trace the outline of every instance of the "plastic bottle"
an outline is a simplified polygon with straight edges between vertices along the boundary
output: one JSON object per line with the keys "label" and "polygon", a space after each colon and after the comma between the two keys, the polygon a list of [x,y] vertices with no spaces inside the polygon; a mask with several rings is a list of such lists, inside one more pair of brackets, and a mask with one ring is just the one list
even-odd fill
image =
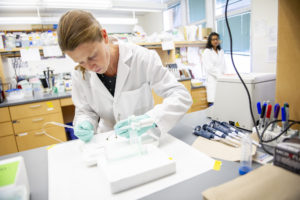
{"label": "plastic bottle", "polygon": [[21,40],[22,46],[23,47],[29,47],[29,39],[27,34],[25,33],[21,35],[21,38],[22,42]]}
{"label": "plastic bottle", "polygon": [[47,34],[47,44],[49,45],[53,45],[54,43],[54,39],[53,34],[51,30],[49,30]]}
{"label": "plastic bottle", "polygon": [[249,134],[246,134],[245,137],[242,138],[241,157],[240,161],[239,174],[242,175],[246,174],[252,170],[252,141]]}
{"label": "plastic bottle", "polygon": [[16,48],[18,48],[22,47],[20,35],[17,34],[16,37],[15,44]]}
{"label": "plastic bottle", "polygon": [[15,44],[15,38],[13,34],[9,33],[6,35],[6,42],[5,42],[6,44],[6,48],[15,48],[16,47]]}

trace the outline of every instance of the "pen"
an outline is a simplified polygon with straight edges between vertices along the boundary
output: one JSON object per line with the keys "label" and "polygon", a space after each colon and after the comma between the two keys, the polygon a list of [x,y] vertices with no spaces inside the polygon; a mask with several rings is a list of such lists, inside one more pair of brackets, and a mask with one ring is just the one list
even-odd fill
{"label": "pen", "polygon": [[[289,104],[287,103],[284,104],[286,117],[285,128],[287,128],[289,123],[288,121],[289,119]],[[284,134],[287,134],[287,130],[286,133]]]}
{"label": "pen", "polygon": [[[257,111],[260,118],[261,113],[262,109],[261,111],[261,103],[259,102],[257,102]],[[259,123],[259,119],[257,123],[256,125],[260,124]]]}
{"label": "pen", "polygon": [[[280,106],[277,102],[277,104],[275,104],[274,109],[274,113],[273,120],[277,120],[278,119],[279,109],[280,111]],[[277,122],[275,122],[272,124],[271,131],[273,131],[274,130],[277,124]]]}
{"label": "pen", "polygon": [[264,124],[264,120],[266,108],[267,104],[265,103],[264,102],[262,109],[262,111],[260,117],[259,125],[259,129],[261,129]]}
{"label": "pen", "polygon": [[266,118],[264,127],[266,127],[270,121],[271,114],[272,110],[272,106],[270,103],[267,107]]}
{"label": "pen", "polygon": [[284,105],[281,109],[282,121],[282,131],[285,130],[286,120],[286,114]]}

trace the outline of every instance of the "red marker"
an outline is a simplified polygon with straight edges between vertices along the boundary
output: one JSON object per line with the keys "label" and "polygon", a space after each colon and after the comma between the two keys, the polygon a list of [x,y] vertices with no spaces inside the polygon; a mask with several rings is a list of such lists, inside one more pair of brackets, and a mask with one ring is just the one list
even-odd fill
{"label": "red marker", "polygon": [[270,121],[271,114],[272,110],[272,106],[270,103],[267,108],[266,118],[265,122],[265,126],[263,127],[266,127]]}

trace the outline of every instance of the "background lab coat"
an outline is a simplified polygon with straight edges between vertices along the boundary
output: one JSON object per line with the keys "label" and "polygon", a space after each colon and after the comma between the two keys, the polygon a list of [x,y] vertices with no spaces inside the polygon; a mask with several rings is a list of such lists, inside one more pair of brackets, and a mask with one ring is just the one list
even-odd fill
{"label": "background lab coat", "polygon": [[207,89],[207,101],[210,102],[214,102],[215,98],[215,93],[217,77],[219,75],[224,74],[225,69],[225,65],[224,52],[222,49],[217,53],[212,49],[205,48],[203,55],[203,65],[206,70],[207,82],[206,91]]}
{"label": "background lab coat", "polygon": [[[178,82],[174,76],[162,65],[160,58],[156,52],[133,44],[119,44],[119,58],[116,85],[114,97],[112,96],[100,80],[95,72],[85,71],[85,80],[83,80],[81,70],[73,70],[72,81],[73,86],[72,95],[72,100],[76,107],[74,121],[74,125],[83,120],[88,120],[94,125],[96,133],[112,130],[116,122],[127,118],[132,115],[139,115],[146,114],[153,118],[158,126],[162,133],[169,131],[176,123],[185,114],[192,104],[192,100],[190,94],[182,84]],[[160,96],[164,97],[163,103],[154,107],[152,92],[152,88]]]}

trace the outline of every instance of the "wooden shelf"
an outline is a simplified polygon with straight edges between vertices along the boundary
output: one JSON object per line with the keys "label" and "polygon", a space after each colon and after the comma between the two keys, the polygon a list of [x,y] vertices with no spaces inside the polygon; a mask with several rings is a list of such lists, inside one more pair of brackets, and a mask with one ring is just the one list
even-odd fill
{"label": "wooden shelf", "polygon": [[39,50],[43,50],[43,47],[26,47],[24,48],[20,48],[6,49],[0,49],[0,53],[7,53],[18,52],[22,49],[33,48],[38,48]]}
{"label": "wooden shelf", "polygon": [[[208,41],[204,40],[202,41],[180,41],[174,42],[176,48],[177,47],[205,47],[205,46],[207,42]],[[153,43],[135,43],[138,45],[143,46],[147,48],[161,48],[161,44],[163,43],[159,42],[155,42]]]}

